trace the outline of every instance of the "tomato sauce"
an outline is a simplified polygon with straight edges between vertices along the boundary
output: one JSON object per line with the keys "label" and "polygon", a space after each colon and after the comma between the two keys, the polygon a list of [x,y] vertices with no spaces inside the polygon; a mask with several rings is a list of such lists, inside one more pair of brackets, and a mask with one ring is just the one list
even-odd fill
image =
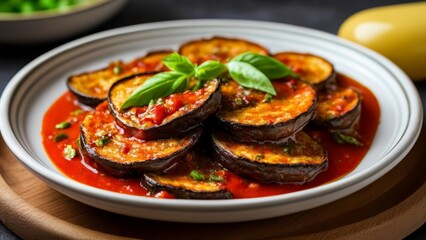
{"label": "tomato sauce", "polygon": [[[227,170],[224,175],[227,189],[232,192],[234,198],[246,198],[266,196],[288,193],[311,188],[339,179],[354,170],[362,160],[369,148],[374,138],[380,119],[380,110],[377,100],[370,90],[348,77],[338,74],[337,79],[338,85],[344,87],[349,86],[359,91],[362,96],[362,107],[358,132],[364,145],[362,146],[342,145],[333,141],[330,133],[324,130],[306,128],[305,131],[315,139],[326,149],[329,159],[329,165],[327,170],[319,175],[312,181],[302,185],[287,184],[289,185],[265,184],[245,179]],[[44,116],[41,134],[42,134],[44,148],[54,165],[66,176],[79,182],[98,188],[121,193],[143,196],[166,198],[173,198],[173,195],[166,192],[161,192],[154,195],[150,194],[145,188],[141,186],[139,178],[131,179],[121,179],[109,176],[102,172],[94,161],[88,157],[84,156],[80,152],[74,157],[70,159],[65,156],[64,150],[69,145],[78,151],[78,141],[80,124],[87,112],[79,105],[76,99],[70,92],[67,92],[53,103]],[[69,128],[63,129],[57,129],[56,125],[65,121],[71,123]],[[55,141],[56,136],[61,135],[67,137],[59,141]]]}

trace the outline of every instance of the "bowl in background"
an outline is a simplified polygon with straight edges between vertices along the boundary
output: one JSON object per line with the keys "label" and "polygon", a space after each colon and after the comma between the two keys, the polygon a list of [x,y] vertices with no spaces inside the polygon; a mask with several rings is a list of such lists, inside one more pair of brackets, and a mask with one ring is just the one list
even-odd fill
{"label": "bowl in background", "polygon": [[29,14],[19,13],[0,13],[0,43],[15,44],[36,44],[58,40],[73,36],[77,34],[88,30],[100,24],[110,18],[122,8],[127,0],[87,0],[87,2],[80,3],[69,7],[66,11],[54,10],[37,11]]}

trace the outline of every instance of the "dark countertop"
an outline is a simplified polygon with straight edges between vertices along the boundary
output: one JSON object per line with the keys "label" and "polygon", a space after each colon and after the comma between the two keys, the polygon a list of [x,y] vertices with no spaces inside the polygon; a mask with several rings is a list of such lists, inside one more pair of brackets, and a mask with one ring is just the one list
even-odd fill
{"label": "dark countertop", "polygon": [[[361,10],[373,7],[414,1],[378,0],[365,1],[311,0],[302,1],[288,0],[236,0],[232,1],[226,0],[205,1],[183,0],[178,1],[166,0],[145,1],[135,0],[129,0],[123,10],[112,19],[96,28],[77,36],[60,41],[40,45],[28,46],[0,45],[0,93],[2,93],[9,80],[23,67],[32,60],[42,54],[62,44],[74,39],[90,34],[109,29],[143,23],[181,19],[244,19],[268,21],[292,24],[316,29],[335,34],[343,21],[351,15]],[[8,230],[4,225],[0,223],[0,239],[19,239],[16,235]],[[424,225],[406,239],[426,239],[426,226]],[[426,81],[415,84],[421,95],[424,106],[426,102]]]}

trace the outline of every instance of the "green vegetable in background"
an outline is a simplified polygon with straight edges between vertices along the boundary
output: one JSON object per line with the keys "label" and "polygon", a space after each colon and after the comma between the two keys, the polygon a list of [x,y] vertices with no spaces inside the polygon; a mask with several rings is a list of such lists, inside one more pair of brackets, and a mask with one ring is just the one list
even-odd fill
{"label": "green vegetable in background", "polygon": [[83,2],[87,2],[89,0],[0,0],[0,12],[17,13],[32,13],[37,11],[52,10],[56,9],[59,10],[66,10],[72,6],[76,5]]}

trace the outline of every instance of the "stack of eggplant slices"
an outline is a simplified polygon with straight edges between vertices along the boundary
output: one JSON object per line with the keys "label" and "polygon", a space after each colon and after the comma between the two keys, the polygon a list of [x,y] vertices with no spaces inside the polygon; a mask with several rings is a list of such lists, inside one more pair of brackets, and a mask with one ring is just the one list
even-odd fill
{"label": "stack of eggplant slices", "polygon": [[[214,37],[207,39],[199,39],[182,44],[177,51],[156,51],[129,62],[111,62],[108,68],[72,76],[67,81],[68,88],[77,98],[80,103],[94,107],[95,111],[89,113],[82,122],[80,138],[82,152],[94,160],[105,173],[120,178],[141,177],[141,184],[151,192],[167,191],[177,198],[208,199],[221,199],[234,198],[226,186],[226,174],[230,173],[261,183],[288,184],[305,184],[327,169],[329,157],[323,147],[303,130],[307,124],[334,131],[350,133],[353,125],[357,123],[360,113],[360,95],[351,88],[336,88],[336,74],[332,64],[323,58],[310,54],[290,52],[270,53],[264,46],[241,39]],[[333,110],[336,102],[345,109]]]}

